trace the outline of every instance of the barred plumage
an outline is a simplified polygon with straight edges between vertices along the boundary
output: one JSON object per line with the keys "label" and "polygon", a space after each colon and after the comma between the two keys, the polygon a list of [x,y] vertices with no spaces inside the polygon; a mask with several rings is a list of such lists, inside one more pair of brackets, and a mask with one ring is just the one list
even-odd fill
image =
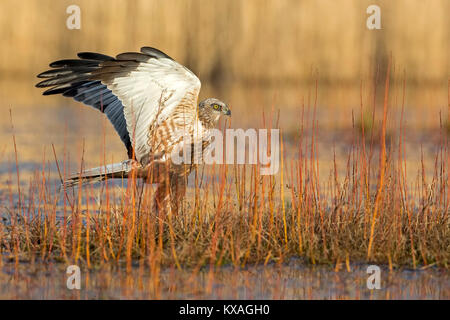
{"label": "barred plumage", "polygon": [[[96,168],[72,176],[66,183],[73,184],[80,178],[100,180],[105,177],[127,177],[134,171],[138,176],[150,182],[159,184],[156,194],[155,203],[159,206],[166,206],[169,199],[173,209],[177,209],[179,200],[184,196],[186,186],[184,179],[190,172],[194,166],[176,165],[170,162],[170,155],[174,148],[185,142],[184,136],[191,137],[191,148],[196,142],[206,146],[209,142],[209,130],[215,127],[220,116],[232,114],[226,104],[214,98],[209,98],[197,104],[201,84],[199,79],[188,69],[157,49],[143,46],[140,53],[132,52],[121,53],[114,58],[103,54],[88,52],[78,53],[79,59],[68,59],[56,61],[50,64],[51,70],[42,73],[37,76],[44,79],[35,86],[44,88],[50,87],[43,95],[62,94],[91,106],[106,114],[127,148],[129,161],[108,166],[108,170]],[[170,195],[165,193],[169,182]]]}

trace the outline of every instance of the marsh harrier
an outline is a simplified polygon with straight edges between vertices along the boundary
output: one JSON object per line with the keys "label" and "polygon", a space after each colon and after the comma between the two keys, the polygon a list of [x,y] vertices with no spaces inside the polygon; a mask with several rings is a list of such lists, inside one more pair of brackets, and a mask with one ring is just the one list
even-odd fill
{"label": "marsh harrier", "polygon": [[49,64],[52,69],[39,74],[38,78],[45,78],[35,86],[40,88],[51,87],[43,95],[61,94],[93,107],[106,114],[126,147],[129,159],[120,163],[103,166],[72,175],[66,182],[67,185],[78,183],[79,179],[100,181],[106,178],[120,178],[134,175],[152,183],[158,183],[154,202],[159,207],[170,202],[169,208],[176,209],[186,190],[186,178],[195,166],[191,164],[175,164],[170,160],[172,152],[188,141],[193,154],[194,145],[201,144],[203,151],[211,140],[210,130],[214,128],[222,115],[231,116],[231,111],[225,103],[215,98],[209,98],[198,103],[198,97],[201,85],[200,81],[195,74],[159,50],[151,47],[142,47],[140,53],[133,52],[121,53],[114,58],[103,54],[88,52],[78,53],[78,59],[59,60]]}

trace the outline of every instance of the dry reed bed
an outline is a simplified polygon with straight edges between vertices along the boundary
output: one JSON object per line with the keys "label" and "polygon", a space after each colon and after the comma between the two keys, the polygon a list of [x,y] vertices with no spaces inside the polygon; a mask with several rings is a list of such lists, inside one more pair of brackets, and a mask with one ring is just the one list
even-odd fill
{"label": "dry reed bed", "polygon": [[[317,104],[317,85],[314,99],[303,108],[298,137],[296,158],[286,158],[281,138],[281,169],[277,176],[260,176],[258,165],[247,165],[199,167],[195,174],[194,185],[179,213],[162,212],[157,216],[152,210],[153,187],[138,182],[133,178],[122,182],[123,188],[116,189],[106,182],[100,189],[87,185],[58,192],[58,184],[52,183],[44,161],[42,171],[37,173],[26,191],[19,183],[16,188],[10,187],[10,202],[0,226],[0,251],[17,262],[24,260],[55,260],[67,263],[80,263],[89,268],[108,263],[125,265],[129,271],[136,260],[148,267],[152,275],[157,275],[166,266],[172,265],[180,269],[187,267],[198,270],[207,264],[213,268],[225,264],[241,266],[251,263],[283,262],[292,257],[302,257],[311,263],[335,264],[337,270],[343,265],[350,270],[352,262],[371,262],[388,264],[390,269],[404,265],[421,268],[435,265],[448,269],[450,247],[449,208],[449,151],[448,137],[442,124],[440,144],[434,156],[434,175],[426,178],[424,161],[420,162],[417,176],[411,180],[406,174],[403,146],[403,116],[396,128],[390,128],[399,136],[386,145],[386,129],[388,113],[389,79],[387,75],[385,82],[385,97],[378,131],[354,127],[354,138],[348,156],[344,175],[339,175],[336,160],[327,180],[319,177],[316,143],[318,121],[314,115],[310,124],[304,121],[305,109],[315,115]],[[59,175],[63,178],[66,174],[69,160],[65,155],[60,161],[53,149]],[[270,115],[262,114],[265,127],[277,127],[278,117],[273,111]],[[361,104],[360,117],[363,124],[365,106]],[[376,110],[374,103],[370,114],[374,119]],[[404,107],[405,86],[403,87],[402,111]],[[158,277],[153,277],[154,285],[158,285]],[[17,181],[21,173],[17,166]]]}
{"label": "dry reed bed", "polygon": [[3,76],[33,78],[50,62],[58,58],[73,57],[77,51],[101,51],[112,55],[125,51],[135,50],[144,45],[155,46],[189,67],[204,80],[209,78],[220,79],[231,77],[237,80],[276,82],[286,80],[300,82],[311,80],[311,70],[319,69],[322,80],[332,82],[356,82],[362,77],[372,77],[376,68],[375,60],[385,68],[390,51],[394,54],[400,67],[408,71],[407,77],[422,84],[427,82],[436,83],[447,79],[450,65],[448,60],[450,28],[446,14],[450,8],[447,0],[435,0],[424,2],[419,0],[375,1],[381,8],[382,29],[373,31],[366,28],[366,8],[374,2],[367,0],[317,1],[313,0],[243,1],[238,0],[220,1],[137,0],[133,1],[113,0],[106,6],[100,1],[78,0],[77,4],[81,9],[81,30],[69,30],[66,26],[66,9],[73,1],[32,0],[21,3],[11,0],[3,0],[0,5],[0,23],[3,48],[0,54],[0,71]]}

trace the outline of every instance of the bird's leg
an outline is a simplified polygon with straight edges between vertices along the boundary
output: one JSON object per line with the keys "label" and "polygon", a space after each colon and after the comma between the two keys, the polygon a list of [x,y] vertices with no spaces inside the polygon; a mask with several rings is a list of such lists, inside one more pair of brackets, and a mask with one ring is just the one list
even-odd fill
{"label": "bird's leg", "polygon": [[170,212],[171,208],[170,201],[171,203],[170,191],[166,182],[166,180],[163,181],[159,183],[155,193],[154,200],[154,212],[155,210],[157,216],[162,217],[164,213],[168,214]]}
{"label": "bird's leg", "polygon": [[169,175],[168,179],[165,179],[159,183],[158,187],[155,194],[154,205],[155,210],[159,215],[163,210],[167,213],[171,213],[176,214],[180,208],[181,204],[186,192],[186,182],[184,178],[173,175]]}
{"label": "bird's leg", "polygon": [[181,207],[182,201],[186,193],[186,182],[184,178],[183,177],[179,177],[171,180],[171,206],[172,210],[174,213],[178,213],[178,211]]}

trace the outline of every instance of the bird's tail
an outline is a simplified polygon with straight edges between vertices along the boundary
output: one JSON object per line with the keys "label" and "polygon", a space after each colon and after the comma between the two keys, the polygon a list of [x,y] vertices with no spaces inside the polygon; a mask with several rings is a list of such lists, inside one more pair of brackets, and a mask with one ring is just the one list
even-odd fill
{"label": "bird's tail", "polygon": [[131,160],[127,160],[122,162],[89,169],[82,172],[71,175],[68,179],[66,179],[63,183],[66,188],[75,186],[81,183],[90,183],[102,181],[108,178],[126,178],[131,170],[132,166]]}

